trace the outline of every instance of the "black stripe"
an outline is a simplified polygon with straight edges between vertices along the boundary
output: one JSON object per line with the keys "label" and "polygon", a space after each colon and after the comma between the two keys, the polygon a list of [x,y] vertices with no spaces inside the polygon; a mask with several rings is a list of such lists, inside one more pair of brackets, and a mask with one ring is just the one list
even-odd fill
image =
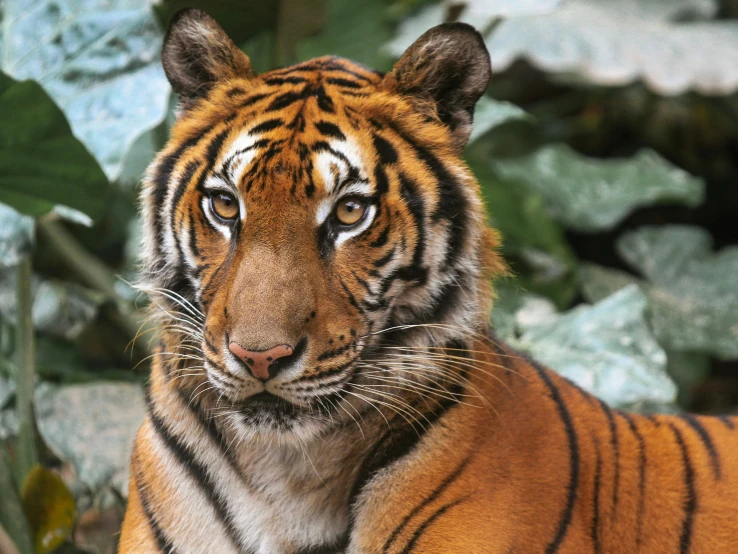
{"label": "black stripe", "polygon": [[393,248],[380,258],[372,262],[374,268],[381,268],[393,259],[395,252],[395,248]]}
{"label": "black stripe", "polygon": [[239,467],[234,455],[233,451],[229,449],[225,437],[217,425],[214,417],[203,412],[198,402],[194,404],[186,398],[182,390],[178,389],[178,395],[180,400],[202,427],[210,437],[212,441],[218,448],[228,464],[231,468],[239,477],[243,477],[241,468]]}
{"label": "black stripe", "polygon": [[450,222],[450,234],[446,256],[446,267],[453,267],[461,253],[466,234],[466,201],[461,191],[462,187],[439,159],[429,150],[416,142],[392,123],[386,123],[413,149],[418,157],[430,170],[437,180],[440,194],[439,202],[432,216],[434,220],[444,219]]}
{"label": "black stripe", "polygon": [[423,199],[418,192],[418,186],[404,174],[400,174],[399,178],[401,187],[401,194],[406,203],[409,210],[413,217],[418,236],[413,258],[412,265],[419,268],[423,262],[425,243],[425,212]]}
{"label": "black stripe", "polygon": [[437,519],[449,510],[459,504],[467,498],[463,497],[452,502],[445,504],[423,522],[415,532],[405,547],[402,551],[402,554],[408,554],[413,551],[418,540],[429,526]]}
{"label": "black stripe", "polygon": [[618,508],[620,473],[620,455],[619,438],[616,421],[613,412],[607,404],[600,400],[597,401],[607,418],[610,435],[610,443],[613,453],[614,474],[613,489],[613,498],[611,515],[611,519],[615,518]]}
{"label": "black stripe", "polygon": [[243,100],[239,105],[240,108],[248,107],[265,98],[271,96],[272,92],[268,94],[257,94],[249,97]]}
{"label": "black stripe", "polygon": [[626,413],[622,414],[628,423],[630,429],[638,443],[638,466],[639,476],[638,487],[639,491],[638,510],[636,515],[637,521],[637,526],[636,545],[640,547],[645,501],[645,480],[646,476],[645,471],[647,458],[646,460],[645,442],[643,436],[639,431],[632,417]]}
{"label": "black stripe", "polygon": [[179,248],[179,241],[177,237],[176,228],[177,212],[179,204],[184,194],[188,188],[195,173],[201,167],[201,161],[193,160],[188,163],[180,177],[176,188],[173,192],[169,217],[169,224],[172,230],[176,243]]}
{"label": "black stripe", "polygon": [[348,79],[333,77],[325,79],[327,83],[338,86],[355,89],[362,88],[364,85],[355,82]]}
{"label": "black stripe", "polygon": [[345,136],[338,126],[332,123],[324,121],[320,121],[314,124],[320,133],[326,136],[337,138],[341,140],[345,140]]}
{"label": "black stripe", "polygon": [[231,98],[235,96],[239,96],[244,94],[247,92],[243,89],[238,87],[235,87],[226,92],[227,97]]}
{"label": "black stripe", "polygon": [[713,470],[716,479],[721,479],[721,469],[719,456],[711,437],[708,432],[699,420],[694,416],[690,414],[685,414],[680,416],[697,434],[708,452]]}
{"label": "black stripe", "polygon": [[156,234],[157,246],[162,239],[162,221],[160,213],[160,209],[164,202],[169,188],[169,181],[174,167],[184,153],[200,141],[203,133],[207,132],[210,129],[206,129],[190,138],[179,146],[175,151],[168,155],[156,166],[153,179],[154,189],[153,200],[155,205],[154,214],[154,225]]}
{"label": "black stripe", "polygon": [[278,118],[267,120],[257,125],[249,130],[248,134],[253,135],[270,131],[279,127],[284,124],[283,120]]}
{"label": "black stripe", "polygon": [[379,135],[375,134],[373,136],[373,144],[378,154],[380,164],[390,164],[398,162],[398,155],[396,150],[393,145]]}
{"label": "black stripe", "polygon": [[[392,464],[410,453],[437,421],[444,417],[460,400],[465,390],[464,383],[469,370],[465,368],[459,374],[459,381],[448,388],[449,396],[437,401],[434,409],[423,414],[422,419],[427,423],[420,430],[411,422],[399,422],[392,426],[379,440],[365,459],[359,471],[350,496],[352,506],[364,488],[380,470]],[[353,526],[353,511],[351,517]],[[390,423],[395,423],[395,419]]]}
{"label": "black stripe", "polygon": [[175,457],[181,466],[186,469],[189,475],[213,507],[219,519],[224,525],[226,532],[234,547],[237,551],[241,549],[237,528],[225,502],[216,491],[216,487],[205,466],[199,462],[186,445],[182,443],[180,439],[170,432],[163,420],[158,417],[149,394],[146,397],[149,417],[153,427],[168,449]]}
{"label": "black stripe", "polygon": [[370,243],[370,247],[375,248],[381,247],[385,245],[389,236],[390,226],[386,225],[374,241]]}
{"label": "black stripe", "polygon": [[306,79],[304,77],[293,76],[289,77],[273,77],[265,80],[264,83],[271,86],[280,85],[287,83],[292,84],[298,84],[305,83]]}
{"label": "black stripe", "polygon": [[419,504],[414,507],[402,520],[385,542],[383,549],[384,553],[388,552],[390,547],[405,528],[411,519],[417,515],[420,511],[435,500],[455,481],[468,465],[473,456],[473,454],[464,459],[453,472],[444,479],[429,496]]}
{"label": "black stripe", "polygon": [[602,462],[599,444],[596,437],[592,435],[592,440],[595,451],[596,465],[595,470],[593,492],[593,514],[590,529],[595,554],[599,554],[603,551],[600,541],[600,510],[599,501],[601,481]]}
{"label": "black stripe", "polygon": [[166,554],[176,554],[177,552],[173,544],[166,535],[157,522],[150,506],[148,497],[145,491],[145,487],[143,481],[143,476],[138,469],[140,463],[135,453],[137,459],[135,475],[136,486],[143,510],[155,539],[159,551]]}
{"label": "black stripe", "polygon": [[535,362],[532,362],[532,366],[539,375],[544,384],[549,391],[554,402],[563,425],[568,441],[570,464],[569,482],[567,486],[567,495],[566,504],[561,516],[555,535],[545,550],[546,554],[552,554],[558,551],[571,523],[578,490],[580,467],[580,456],[577,436],[570,413],[557,388],[549,375],[548,371]]}
{"label": "black stripe", "polygon": [[690,549],[694,519],[697,508],[697,502],[694,478],[695,476],[694,471],[684,439],[677,427],[671,423],[667,423],[673,432],[681,453],[684,469],[684,483],[686,491],[686,498],[684,504],[684,514],[680,539],[680,554],[688,554]]}
{"label": "black stripe", "polygon": [[220,153],[221,148],[225,139],[231,130],[230,127],[226,127],[224,130],[217,134],[207,146],[206,155],[206,159],[210,169],[213,167]]}
{"label": "black stripe", "polygon": [[306,86],[300,91],[290,91],[276,97],[268,106],[265,111],[277,111],[288,107],[297,101],[304,100],[306,97],[305,91],[310,88]]}
{"label": "black stripe", "polygon": [[717,419],[723,423],[728,429],[733,430],[735,429],[735,424],[732,417],[731,416],[723,415],[722,416],[718,416]]}

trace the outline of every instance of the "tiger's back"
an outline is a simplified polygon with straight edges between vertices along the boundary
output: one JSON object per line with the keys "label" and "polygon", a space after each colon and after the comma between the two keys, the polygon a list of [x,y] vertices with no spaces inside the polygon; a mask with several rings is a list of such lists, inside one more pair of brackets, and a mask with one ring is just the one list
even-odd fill
{"label": "tiger's back", "polygon": [[497,236],[487,228],[477,183],[460,157],[471,129],[474,106],[490,78],[489,57],[477,32],[462,24],[443,25],[421,36],[386,77],[341,58],[325,57],[259,76],[213,20],[195,9],[176,16],[165,41],[164,67],[182,103],[170,142],[149,169],[142,198],[146,224],[144,287],[153,298],[161,332],[147,397],[148,415],[139,432],[132,457],[129,503],[120,543],[120,552],[285,552],[696,553],[729,552],[738,541],[738,468],[736,419],[689,416],[641,416],[619,412],[496,340],[488,330],[492,278],[506,271],[496,252]]}

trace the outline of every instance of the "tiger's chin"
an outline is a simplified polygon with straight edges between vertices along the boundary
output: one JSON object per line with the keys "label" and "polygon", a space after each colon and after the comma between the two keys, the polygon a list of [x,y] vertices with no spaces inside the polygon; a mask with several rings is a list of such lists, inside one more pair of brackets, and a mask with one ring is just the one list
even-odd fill
{"label": "tiger's chin", "polygon": [[230,409],[225,411],[230,424],[246,440],[267,441],[270,445],[276,440],[278,444],[303,444],[308,441],[318,438],[334,426],[334,422],[327,411],[321,407],[299,405],[275,394],[264,391],[233,402]]}

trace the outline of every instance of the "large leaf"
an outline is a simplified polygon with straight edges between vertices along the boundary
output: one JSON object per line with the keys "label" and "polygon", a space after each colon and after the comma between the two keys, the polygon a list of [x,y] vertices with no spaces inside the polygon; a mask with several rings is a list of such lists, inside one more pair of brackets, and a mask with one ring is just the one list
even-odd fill
{"label": "large leaf", "polygon": [[575,271],[577,260],[565,239],[562,227],[547,214],[543,196],[523,183],[502,181],[491,168],[489,160],[485,159],[485,151],[468,150],[468,162],[479,182],[488,209],[490,225],[501,232],[503,239],[503,255],[511,263],[518,279],[527,290],[550,297],[561,307],[567,306],[575,292],[576,282]]}
{"label": "large leaf", "polygon": [[[481,0],[454,3],[468,6],[460,15],[460,20],[474,25],[481,31],[487,30],[495,17],[510,15],[487,36],[486,41],[495,69],[502,72],[518,59],[525,59],[540,68],[566,79],[607,86],[622,86],[641,79],[652,90],[660,94],[673,95],[695,90],[704,94],[725,95],[738,90],[738,51],[734,46],[738,37],[738,23],[730,20],[703,21],[716,13],[717,3],[712,0],[650,0],[624,1],[600,0],[571,0],[557,4],[544,0],[523,2],[548,13],[516,13],[497,8],[496,3]],[[389,45],[390,51],[397,56],[425,30],[442,22],[447,12],[444,6],[439,4],[428,8],[401,26],[398,36]]]}
{"label": "large leaf", "polygon": [[472,143],[494,128],[510,121],[531,119],[531,116],[521,108],[512,103],[504,101],[496,100],[487,96],[483,96],[478,102],[475,108],[474,114],[473,129],[468,143]]}
{"label": "large leaf", "polygon": [[141,0],[5,0],[3,21],[4,49],[0,68],[17,79],[31,78],[39,82],[65,112],[75,133],[96,157],[111,180],[118,176],[127,150],[139,135],[160,123],[165,116],[170,88],[162,70],[159,56],[162,39],[162,31],[148,3]]}
{"label": "large leaf", "polygon": [[32,218],[22,215],[14,209],[6,205],[0,204],[0,268],[16,266],[20,261],[31,253],[33,249],[35,235],[34,228],[34,222]]}
{"label": "large leaf", "polygon": [[[76,339],[93,320],[104,298],[103,294],[94,292],[72,283],[44,279],[34,276],[32,283],[32,293],[33,297],[32,314],[34,328],[43,333],[69,340]],[[16,297],[15,293],[16,271],[0,271],[0,314],[8,321],[16,321]]]}
{"label": "large leaf", "polygon": [[616,245],[621,256],[646,278],[637,279],[625,273],[590,265],[582,269],[581,278],[585,295],[592,298],[623,286],[630,281],[640,284],[649,297],[650,317],[656,335],[661,343],[671,350],[705,352],[727,359],[738,359],[738,278],[738,247],[728,247],[715,254],[711,253],[712,241],[707,231],[696,227],[672,225],[660,227],[645,227],[623,235]]}
{"label": "large leaf", "polygon": [[70,533],[76,518],[76,508],[74,498],[64,482],[59,475],[37,464],[26,478],[21,491],[21,497],[24,511],[29,522],[37,554],[44,554],[52,552],[61,545]]}
{"label": "large leaf", "polygon": [[701,180],[672,165],[652,151],[644,149],[631,159],[605,160],[588,158],[577,153],[563,143],[542,147],[532,154],[495,163],[496,169],[505,178],[519,180],[538,190],[544,197],[551,216],[573,229],[585,232],[603,231],[612,228],[637,207],[666,202],[677,202],[696,207],[704,198],[704,185]]}
{"label": "large leaf", "polygon": [[78,478],[95,492],[107,484],[126,494],[127,489],[129,457],[136,431],[144,419],[145,410],[143,392],[139,385],[122,383],[100,383],[39,389],[36,401],[39,430],[46,443],[61,459],[71,462],[76,469]]}
{"label": "large leaf", "polygon": [[0,202],[10,205],[24,213],[36,216],[49,212],[55,204],[63,205],[83,213],[89,221],[97,219],[105,205],[108,189],[107,179],[94,159],[73,135],[64,115],[38,84],[30,81],[18,82],[0,72],[0,113],[13,115],[0,119]]}
{"label": "large leaf", "polygon": [[516,314],[516,322],[520,335],[517,344],[535,357],[613,406],[634,409],[652,406],[665,407],[676,400],[676,387],[666,372],[666,355],[652,335],[645,318],[646,296],[635,286],[630,286],[594,305],[578,307],[564,314],[557,314],[550,303],[539,299],[527,300]]}
{"label": "large leaf", "polygon": [[[428,6],[418,12],[415,16],[405,19],[398,28],[395,38],[384,47],[397,58],[422,34],[430,28],[443,22],[452,12],[456,12],[462,7],[461,20],[475,26],[481,31],[487,30],[494,21],[499,18],[547,13],[562,3],[563,0],[467,0],[463,1],[455,0],[444,0],[443,2]],[[493,59],[493,66],[497,71],[497,63]]]}

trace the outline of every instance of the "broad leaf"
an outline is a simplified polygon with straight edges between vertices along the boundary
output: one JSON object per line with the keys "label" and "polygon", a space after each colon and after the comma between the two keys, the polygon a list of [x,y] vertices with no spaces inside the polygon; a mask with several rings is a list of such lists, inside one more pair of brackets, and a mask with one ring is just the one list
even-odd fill
{"label": "broad leaf", "polygon": [[477,152],[472,148],[468,153],[467,160],[480,184],[487,207],[490,225],[501,232],[503,239],[503,254],[512,265],[518,279],[524,288],[552,299],[561,307],[567,305],[575,292],[576,281],[575,272],[577,261],[566,240],[560,225],[551,218],[546,211],[543,197],[523,183],[503,181],[491,169],[490,163],[484,156],[484,152]]}
{"label": "broad leaf", "polygon": [[631,159],[607,160],[588,158],[577,153],[563,143],[544,147],[529,155],[498,162],[494,166],[504,178],[523,181],[540,192],[546,200],[547,207],[552,216],[570,228],[584,232],[592,232],[610,229],[636,208],[657,203],[674,202],[695,206],[702,202],[704,194],[704,185],[701,180],[670,164],[653,151],[643,150]]}
{"label": "broad leaf", "polygon": [[580,276],[584,294],[591,299],[630,283],[639,283],[648,296],[650,318],[655,334],[663,345],[673,351],[707,352],[726,359],[738,359],[738,278],[738,247],[729,247],[712,254],[712,241],[707,231],[696,227],[671,225],[660,227],[645,227],[623,235],[616,245],[619,253],[631,266],[643,275],[646,279],[637,279],[622,272],[590,265],[583,268]]}
{"label": "broad leaf", "polygon": [[16,266],[22,259],[31,254],[33,248],[35,236],[34,222],[32,218],[22,215],[14,209],[6,205],[0,204],[0,268]]}
{"label": "broad leaf", "polygon": [[47,387],[38,391],[36,401],[39,430],[46,443],[62,459],[68,461],[75,467],[79,479],[95,492],[105,485],[111,485],[125,495],[127,490],[129,457],[135,435],[144,418],[145,412],[143,392],[140,386],[132,384],[99,382],[95,384],[66,386],[55,388]]}
{"label": "broad leaf", "polygon": [[475,141],[496,127],[510,121],[518,120],[531,119],[530,115],[526,113],[523,109],[509,102],[496,100],[484,95],[478,102],[475,108],[474,114],[473,129],[469,140],[469,144]]}
{"label": "broad leaf", "polygon": [[64,115],[38,84],[31,81],[18,82],[0,72],[0,114],[13,114],[0,120],[0,202],[7,204],[24,213],[36,216],[41,215],[51,210],[55,204],[66,206],[84,214],[91,220],[96,220],[105,206],[108,190],[107,179],[93,157],[73,135]]}
{"label": "broad leaf", "polygon": [[630,286],[594,305],[578,307],[564,314],[555,314],[552,306],[541,300],[529,301],[516,313],[516,321],[521,334],[518,345],[546,364],[613,406],[632,409],[654,406],[661,407],[672,404],[676,398],[676,387],[666,372],[666,355],[652,335],[645,319],[646,297],[636,286]]}
{"label": "broad leaf", "polygon": [[6,0],[4,4],[3,32],[5,44],[0,68],[17,79],[35,79],[65,111],[75,133],[96,157],[112,181],[118,176],[127,150],[138,136],[161,122],[165,114],[170,89],[161,67],[160,58],[162,31],[148,3],[137,0]]}
{"label": "broad leaf", "polygon": [[738,22],[726,21],[676,23],[675,19],[689,15],[704,17],[714,12],[715,2],[700,0],[684,0],[673,2],[658,0],[640,0],[636,2],[613,2],[609,0],[570,0],[549,14],[510,18],[499,26],[486,41],[491,55],[500,71],[522,57],[543,70],[571,79],[599,85],[619,86],[642,80],[654,92],[664,95],[676,95],[692,90],[705,94],[721,95],[733,93],[738,87],[738,53],[734,46],[738,37]]}
{"label": "broad leaf", "polygon": [[74,499],[66,485],[59,475],[38,465],[31,470],[24,483],[21,493],[23,508],[29,523],[37,554],[51,553],[60,546],[71,532],[76,516],[76,508]]}
{"label": "broad leaf", "polygon": [[712,242],[707,231],[694,227],[672,225],[661,227],[646,227],[624,235],[617,243],[618,251],[626,261],[648,278],[649,284],[646,289],[650,299],[651,317],[654,329],[661,342],[673,350],[707,351],[720,357],[734,359],[738,358],[738,261],[738,247],[728,247],[715,254],[711,252]]}
{"label": "broad leaf", "polygon": [[[515,60],[524,59],[543,70],[557,75],[563,79],[608,86],[622,86],[641,79],[651,90],[664,95],[674,95],[693,90],[710,95],[727,95],[738,89],[738,52],[734,47],[738,34],[738,23],[732,20],[703,21],[717,13],[717,3],[712,0],[642,0],[626,2],[607,0],[573,0],[557,3],[543,0],[520,3],[524,7],[531,5],[545,13],[504,11],[509,2],[487,2],[480,0],[453,3],[466,6],[458,19],[473,25],[483,32],[490,28],[492,22],[501,15],[508,17],[487,35],[486,42],[496,71],[505,71]],[[388,46],[393,55],[399,55],[425,30],[442,22],[447,14],[446,6],[439,4],[427,8],[401,26],[397,36]]]}
{"label": "broad leaf", "polygon": [[[548,13],[561,4],[563,0],[497,0],[493,2],[488,0],[444,0],[443,2],[426,7],[418,12],[415,16],[405,19],[398,28],[395,38],[384,48],[398,58],[421,34],[433,26],[443,23],[449,14],[461,8],[459,20],[474,25],[481,31],[486,31],[497,18],[508,18],[512,16],[519,16]],[[493,67],[497,72],[497,62],[493,59]]]}

